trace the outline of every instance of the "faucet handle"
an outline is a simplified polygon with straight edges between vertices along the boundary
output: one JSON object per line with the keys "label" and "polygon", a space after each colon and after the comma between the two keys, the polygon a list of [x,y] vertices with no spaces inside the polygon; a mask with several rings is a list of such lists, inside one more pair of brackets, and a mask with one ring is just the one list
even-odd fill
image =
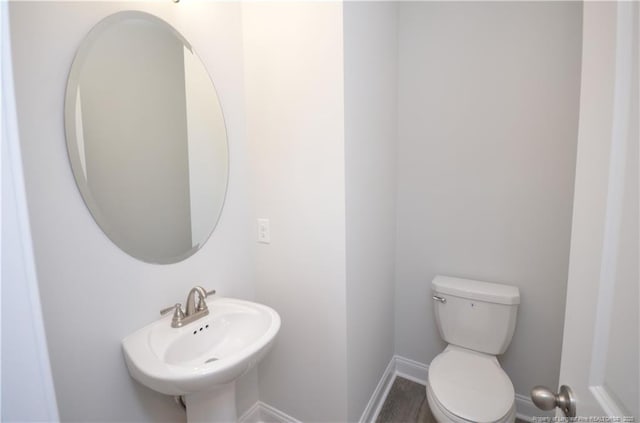
{"label": "faucet handle", "polygon": [[207,305],[205,299],[205,297],[200,296],[198,302],[196,309],[196,312],[199,312],[204,310],[207,309]]}
{"label": "faucet handle", "polygon": [[168,313],[172,310],[174,310],[172,321],[172,327],[178,327],[182,326],[182,321],[185,316],[185,314],[180,303],[176,303],[174,306],[166,308],[160,311],[161,315],[164,315]]}
{"label": "faucet handle", "polygon": [[181,304],[177,303],[174,305],[160,310],[160,315],[163,316],[170,312],[171,311],[176,310],[174,309],[178,306],[181,306]]}
{"label": "faucet handle", "polygon": [[182,326],[182,320],[185,316],[185,314],[182,309],[180,303],[176,303],[175,307],[175,311],[172,320],[172,326],[174,327],[178,327]]}
{"label": "faucet handle", "polygon": [[206,299],[209,295],[213,295],[217,292],[214,290],[213,290],[206,292],[206,296],[200,296],[198,302],[196,309],[197,312],[205,310],[208,308],[206,303]]}

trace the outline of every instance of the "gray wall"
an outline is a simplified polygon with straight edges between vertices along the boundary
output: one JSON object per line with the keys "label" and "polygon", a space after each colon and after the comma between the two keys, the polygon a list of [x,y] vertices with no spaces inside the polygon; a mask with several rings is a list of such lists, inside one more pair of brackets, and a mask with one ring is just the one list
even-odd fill
{"label": "gray wall", "polygon": [[243,14],[248,135],[251,148],[255,202],[254,217],[270,219],[271,244],[258,244],[256,259],[256,281],[257,299],[273,306],[282,316],[282,327],[272,351],[259,366],[259,383],[261,400],[305,422],[341,422],[346,420],[347,396],[345,253],[345,179],[342,3],[334,2],[243,3]]}
{"label": "gray wall", "polygon": [[1,302],[1,379],[0,418],[3,422],[58,421],[58,412],[47,348],[36,277],[32,243],[24,189],[22,166],[15,114],[15,101],[10,81],[11,75],[7,23],[6,4],[0,6],[2,25],[2,103],[1,184],[2,188],[1,221],[1,260],[2,295]]}
{"label": "gray wall", "polygon": [[[131,379],[126,369],[120,348],[120,339],[157,318],[159,308],[184,300],[189,288],[196,284],[218,289],[219,295],[254,299],[253,251],[251,247],[254,235],[250,205],[242,55],[241,8],[237,3],[170,3],[63,2],[21,3],[10,4],[10,10],[17,104],[28,203],[46,332],[60,414],[62,421],[184,421],[185,415],[169,397],[154,393]],[[150,265],[132,258],[116,247],[96,225],[84,204],[75,183],[67,157],[63,124],[63,108],[66,80],[77,47],[93,25],[108,14],[128,9],[149,11],[168,21],[190,41],[215,81],[227,122],[232,165],[227,199],[218,227],[201,251],[181,263],[170,265]],[[238,408],[241,413],[257,400],[256,372],[250,372],[238,385]]]}
{"label": "gray wall", "polygon": [[398,131],[398,176],[396,280],[396,354],[428,364],[444,347],[435,326],[430,291],[430,281],[437,273],[519,285],[522,298],[514,340],[501,360],[518,393],[526,395],[533,385],[557,386],[564,314],[576,149],[580,74],[581,30],[581,3],[403,3],[399,10]]}
{"label": "gray wall", "polygon": [[[257,300],[276,308],[284,321],[274,348],[259,367],[259,385],[254,371],[239,383],[239,412],[259,399],[305,422],[357,420],[392,353],[428,364],[443,347],[435,327],[430,298],[430,281],[437,272],[520,285],[523,300],[514,342],[502,360],[519,393],[526,394],[533,383],[556,386],[565,295],[576,140],[580,70],[580,3],[403,3],[399,5],[342,3],[166,3],[12,3],[11,12],[18,105],[27,190],[45,322],[61,418],[66,421],[180,421],[184,417],[169,399],[140,386],[127,375],[119,345],[121,338],[156,318],[158,308],[181,300],[196,282],[218,290],[223,295]],[[228,197],[217,229],[200,252],[181,263],[164,266],[146,264],[129,257],[110,242],[93,221],[78,192],[67,160],[62,117],[66,77],[78,44],[96,22],[111,13],[129,8],[152,11],[176,27],[196,49],[216,84],[229,130],[231,164]],[[255,218],[271,219],[271,244],[255,244]]]}
{"label": "gray wall", "polygon": [[396,138],[397,48],[396,5],[388,2],[345,2],[343,6],[344,46],[346,234],[346,259],[348,414],[348,421],[358,421],[393,354],[394,332],[394,270],[395,256]]}

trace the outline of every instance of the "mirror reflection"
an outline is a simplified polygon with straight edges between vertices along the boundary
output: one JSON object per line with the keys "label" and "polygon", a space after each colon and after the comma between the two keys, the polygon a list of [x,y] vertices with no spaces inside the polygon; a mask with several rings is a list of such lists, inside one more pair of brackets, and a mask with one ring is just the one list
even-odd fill
{"label": "mirror reflection", "polygon": [[224,119],[215,89],[204,66],[187,41],[167,23],[149,14],[129,11],[110,16],[96,25],[80,46],[71,70],[66,92],[65,119],[68,151],[77,185],[92,215],[108,237],[124,251],[141,260],[154,263],[173,263],[190,256],[206,242],[217,223],[225,198],[228,174],[228,148]]}

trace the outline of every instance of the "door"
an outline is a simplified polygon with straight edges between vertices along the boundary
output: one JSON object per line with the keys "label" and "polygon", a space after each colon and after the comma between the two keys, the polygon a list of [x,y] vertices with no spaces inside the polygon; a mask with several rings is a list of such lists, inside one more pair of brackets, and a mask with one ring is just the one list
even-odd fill
{"label": "door", "polygon": [[[577,164],[566,311],[560,377],[560,384],[570,386],[574,396],[578,421],[639,421],[639,295],[639,250],[638,99],[639,95],[638,76],[639,44],[638,40],[639,4],[635,2],[585,2],[583,20],[583,53]],[[596,419],[589,416],[616,416],[616,419]]]}

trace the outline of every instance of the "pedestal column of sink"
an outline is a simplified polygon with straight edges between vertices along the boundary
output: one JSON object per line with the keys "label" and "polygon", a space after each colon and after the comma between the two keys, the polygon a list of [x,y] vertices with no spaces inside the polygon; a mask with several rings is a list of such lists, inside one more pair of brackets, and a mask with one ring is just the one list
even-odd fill
{"label": "pedestal column of sink", "polygon": [[186,406],[187,418],[187,423],[231,423],[237,421],[237,415],[235,397],[235,381],[230,383],[218,386],[211,390],[193,393],[184,396]]}

